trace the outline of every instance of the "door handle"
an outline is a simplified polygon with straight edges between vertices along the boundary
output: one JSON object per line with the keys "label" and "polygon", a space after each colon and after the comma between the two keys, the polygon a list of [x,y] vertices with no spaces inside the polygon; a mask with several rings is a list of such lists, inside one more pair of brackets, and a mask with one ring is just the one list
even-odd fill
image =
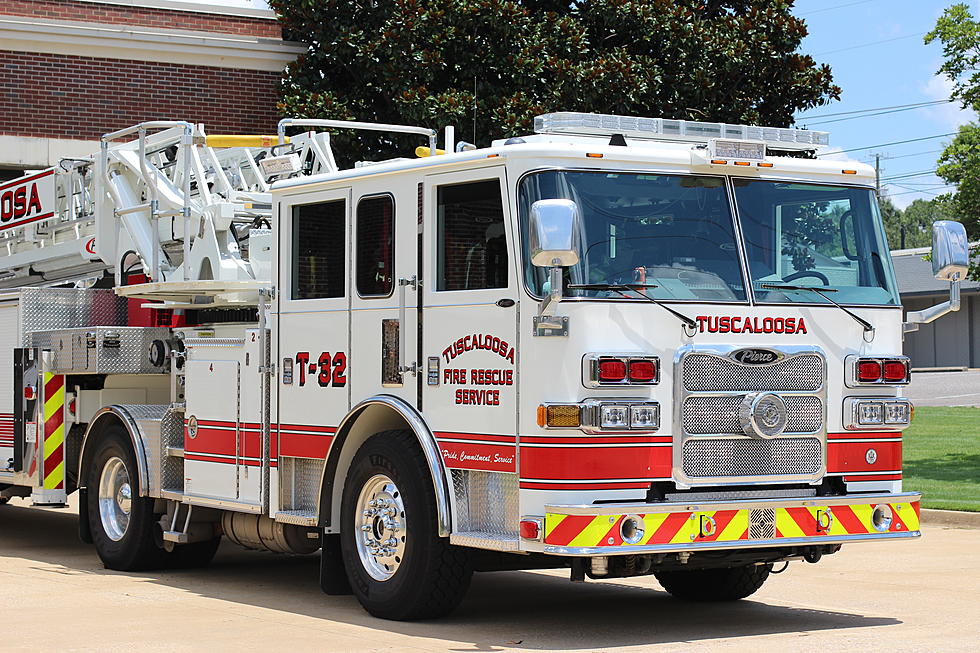
{"label": "door handle", "polygon": [[417,361],[413,361],[410,366],[405,364],[405,353],[407,345],[406,310],[406,287],[411,286],[413,290],[418,291],[418,280],[416,275],[413,275],[409,278],[398,278],[399,294],[399,311],[398,315],[399,325],[399,340],[398,369],[399,373],[404,373],[408,372],[416,376],[418,373],[418,365]]}

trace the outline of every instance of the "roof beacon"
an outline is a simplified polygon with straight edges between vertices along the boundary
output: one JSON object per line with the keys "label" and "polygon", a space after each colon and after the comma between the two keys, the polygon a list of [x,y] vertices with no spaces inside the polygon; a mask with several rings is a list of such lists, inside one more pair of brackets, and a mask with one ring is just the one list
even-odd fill
{"label": "roof beacon", "polygon": [[[570,112],[559,112],[536,116],[534,122],[534,132],[541,134],[559,134],[605,136],[621,134],[628,138],[654,140],[669,140],[700,143],[707,143],[717,139],[759,142],[773,149],[786,150],[813,150],[829,145],[829,133],[808,130],[667,119]],[[739,153],[740,157],[755,158]]]}

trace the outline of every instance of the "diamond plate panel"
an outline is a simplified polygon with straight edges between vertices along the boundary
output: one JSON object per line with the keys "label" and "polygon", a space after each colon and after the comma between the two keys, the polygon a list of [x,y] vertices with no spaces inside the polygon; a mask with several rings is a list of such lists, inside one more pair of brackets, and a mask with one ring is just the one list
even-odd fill
{"label": "diamond plate panel", "polygon": [[728,358],[710,354],[694,353],[684,357],[683,370],[683,385],[687,391],[796,391],[801,392],[816,391],[822,387],[824,376],[824,362],[821,356],[814,354],[803,354],[792,356],[771,365],[748,366],[740,364]]}
{"label": "diamond plate panel", "polygon": [[298,511],[315,514],[318,508],[323,460],[281,456],[279,461],[280,507],[282,511]]}
{"label": "diamond plate panel", "polygon": [[163,491],[183,492],[184,474],[184,459],[180,457],[167,455],[167,447],[173,447],[179,449],[184,449],[183,413],[168,409],[161,422],[160,432],[161,448],[161,478],[160,485]]}
{"label": "diamond plate panel", "polygon": [[451,471],[456,501],[456,509],[454,515],[454,532],[477,533],[506,538],[517,538],[519,522],[519,494],[517,474],[455,469]]}
{"label": "diamond plate panel", "polygon": [[73,289],[25,288],[19,290],[20,298],[20,318],[25,347],[28,333],[34,331],[95,326],[127,326],[127,304],[125,299],[116,295],[112,289]]}
{"label": "diamond plate panel", "polygon": [[98,327],[93,327],[29,332],[24,335],[29,346],[51,350],[54,354],[53,371],[68,373],[107,374],[141,374],[164,373],[168,371],[166,366],[156,367],[149,363],[148,351],[153,340],[166,340],[170,334],[168,329],[153,327]]}
{"label": "diamond plate panel", "polygon": [[770,440],[717,438],[688,440],[683,446],[683,466],[685,474],[693,478],[736,477],[741,476],[779,476],[812,475],[818,473],[822,465],[823,448],[821,439],[816,437],[801,438],[782,438]]}
{"label": "diamond plate panel", "polygon": [[[686,398],[683,407],[682,422],[684,430],[691,434],[743,434],[738,414],[740,405],[743,399],[743,395],[729,396],[712,396],[696,395]],[[818,396],[782,396],[787,412],[787,420],[786,433],[815,433],[821,430],[823,418],[823,404]]]}

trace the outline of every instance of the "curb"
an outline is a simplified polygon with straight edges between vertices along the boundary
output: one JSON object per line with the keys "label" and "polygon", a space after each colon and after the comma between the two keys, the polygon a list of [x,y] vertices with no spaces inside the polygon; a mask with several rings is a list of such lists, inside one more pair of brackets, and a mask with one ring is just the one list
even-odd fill
{"label": "curb", "polygon": [[921,509],[920,513],[922,521],[928,525],[935,525],[962,528],[975,528],[980,529],[980,513],[960,511],[932,509]]}

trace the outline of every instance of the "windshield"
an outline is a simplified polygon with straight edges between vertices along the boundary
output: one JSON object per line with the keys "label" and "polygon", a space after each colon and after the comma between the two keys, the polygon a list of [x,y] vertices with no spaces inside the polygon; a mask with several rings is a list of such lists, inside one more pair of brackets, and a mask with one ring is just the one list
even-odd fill
{"label": "windshield", "polygon": [[[548,171],[529,175],[522,181],[519,192],[519,210],[523,233],[527,233],[531,205],[537,200],[561,198],[575,201],[581,213],[581,252],[579,264],[566,270],[565,282],[573,284],[617,284],[634,283],[657,286],[644,291],[656,299],[698,301],[744,301],[746,296],[736,243],[728,194],[722,177],[579,171]],[[543,297],[549,290],[546,269],[530,265],[525,238],[526,282],[533,293]],[[622,297],[615,292],[599,289],[566,289],[566,296]]]}
{"label": "windshield", "polygon": [[899,303],[889,251],[886,246],[874,192],[866,189],[810,184],[762,181],[733,178],[734,193],[743,234],[754,296],[760,303],[783,303],[792,302],[825,303],[815,292],[765,288],[773,284],[807,286],[831,292],[833,301],[844,304],[895,305]]}

